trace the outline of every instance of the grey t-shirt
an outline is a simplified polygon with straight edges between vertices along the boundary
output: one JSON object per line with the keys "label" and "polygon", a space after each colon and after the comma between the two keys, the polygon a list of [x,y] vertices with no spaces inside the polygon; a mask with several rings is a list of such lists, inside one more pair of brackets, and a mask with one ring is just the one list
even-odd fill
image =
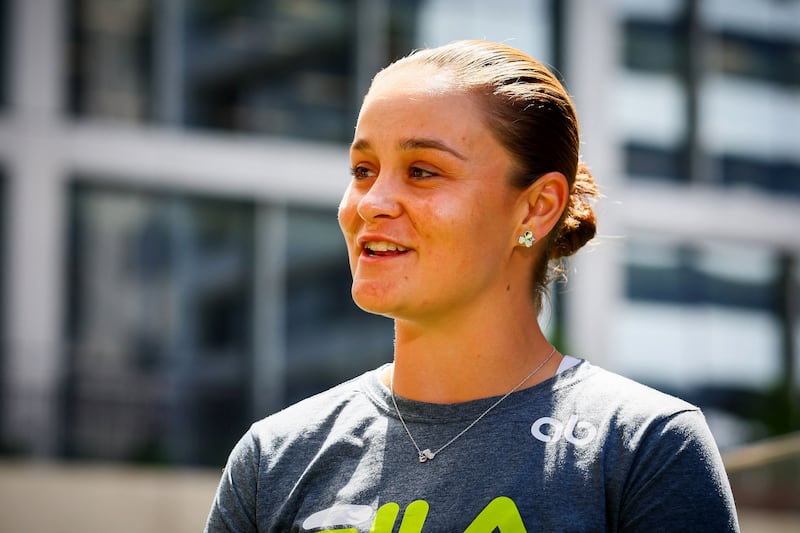
{"label": "grey t-shirt", "polygon": [[[623,531],[627,532],[698,531],[739,531],[732,496],[717,448],[700,411],[690,404],[584,362],[536,386],[512,394],[433,460],[423,464],[394,411],[389,390],[379,381],[379,368],[255,423],[232,451],[208,518],[206,532],[394,532],[409,533],[452,532],[474,533]],[[443,406],[398,398],[399,407],[419,447],[437,450],[487,409],[497,397]]]}

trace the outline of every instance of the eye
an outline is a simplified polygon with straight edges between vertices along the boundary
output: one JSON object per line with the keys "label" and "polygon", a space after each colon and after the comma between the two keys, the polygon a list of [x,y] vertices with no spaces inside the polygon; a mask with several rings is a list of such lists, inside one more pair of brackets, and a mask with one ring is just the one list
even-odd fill
{"label": "eye", "polygon": [[374,174],[368,167],[361,165],[358,165],[351,167],[350,172],[354,179],[358,180],[362,180],[374,176]]}
{"label": "eye", "polygon": [[409,168],[409,176],[414,179],[424,179],[436,176],[436,173],[419,167],[414,166]]}

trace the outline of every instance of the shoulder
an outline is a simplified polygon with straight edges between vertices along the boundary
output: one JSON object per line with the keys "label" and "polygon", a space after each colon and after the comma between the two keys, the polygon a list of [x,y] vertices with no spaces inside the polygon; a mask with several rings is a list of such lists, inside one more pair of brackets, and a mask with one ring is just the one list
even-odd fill
{"label": "shoulder", "polygon": [[589,408],[611,411],[620,415],[625,414],[638,417],[669,416],[684,412],[700,412],[698,407],[686,401],[616,373],[604,369],[588,362],[584,362],[554,385],[558,395],[571,398]]}
{"label": "shoulder", "polygon": [[573,418],[595,427],[606,445],[617,447],[621,453],[629,453],[633,450],[655,446],[669,450],[689,440],[702,443],[706,446],[714,446],[705,418],[698,407],[688,402],[618,374],[585,362],[559,377],[554,386],[554,417],[564,421]]}
{"label": "shoulder", "polygon": [[344,425],[348,428],[374,416],[376,408],[370,397],[366,392],[366,380],[375,379],[374,370],[338,385],[328,390],[309,397],[254,423],[248,433],[249,437],[262,452],[273,453],[280,451],[296,442],[302,442],[307,446],[324,438],[338,427],[345,432]]}
{"label": "shoulder", "polygon": [[568,394],[580,397],[578,404],[595,413],[599,446],[602,450],[604,468],[608,479],[617,479],[608,485],[620,498],[620,524],[624,530],[663,531],[666,523],[675,528],[697,525],[697,516],[702,516],[708,531],[737,531],[736,516],[731,491],[717,446],[703,414],[697,406],[678,398],[619,375],[587,364],[576,376]]}
{"label": "shoulder", "polygon": [[[555,386],[557,393],[563,396],[563,403],[555,402],[558,408],[591,422],[598,438],[594,443],[601,451],[609,478],[623,474],[615,489],[623,500],[622,519],[624,524],[650,524],[644,530],[662,530],[665,520],[689,524],[702,514],[710,523],[709,530],[728,531],[736,529],[731,493],[717,446],[701,410],[693,404],[630,379],[584,362]],[[671,517],[664,516],[665,508],[670,509]],[[581,443],[582,434],[572,440]],[[576,426],[578,431],[587,427]]]}

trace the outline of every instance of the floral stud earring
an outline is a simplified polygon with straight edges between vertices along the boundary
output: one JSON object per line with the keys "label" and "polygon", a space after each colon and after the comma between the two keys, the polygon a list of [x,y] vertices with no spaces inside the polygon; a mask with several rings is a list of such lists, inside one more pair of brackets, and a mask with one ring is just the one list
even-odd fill
{"label": "floral stud earring", "polygon": [[518,240],[519,244],[523,245],[527,248],[531,248],[535,240],[534,234],[530,231],[526,231],[521,235],[519,236]]}

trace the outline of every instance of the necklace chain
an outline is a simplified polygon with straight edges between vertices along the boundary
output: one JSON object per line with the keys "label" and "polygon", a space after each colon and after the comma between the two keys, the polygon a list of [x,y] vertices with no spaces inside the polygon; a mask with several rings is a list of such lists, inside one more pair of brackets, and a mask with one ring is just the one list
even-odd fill
{"label": "necklace chain", "polygon": [[516,385],[483,412],[472,422],[452,438],[436,450],[432,451],[428,448],[422,450],[415,440],[406,423],[399,409],[396,399],[394,389],[394,371],[390,377],[390,386],[392,402],[397,415],[402,425],[415,448],[418,453],[419,461],[423,463],[433,459],[441,452],[470,430],[491,411],[518,389],[544,367],[548,361],[552,358],[556,351],[554,346],[548,356]]}

